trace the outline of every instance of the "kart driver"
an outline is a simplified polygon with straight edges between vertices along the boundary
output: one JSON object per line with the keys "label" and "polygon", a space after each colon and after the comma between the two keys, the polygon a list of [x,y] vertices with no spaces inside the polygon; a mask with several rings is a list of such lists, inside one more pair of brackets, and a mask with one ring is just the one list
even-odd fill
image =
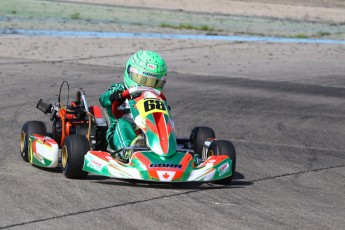
{"label": "kart driver", "polygon": [[124,76],[124,81],[119,83],[112,84],[108,90],[100,96],[99,100],[101,104],[107,111],[110,123],[106,135],[106,139],[110,148],[116,150],[124,148],[132,145],[137,137],[135,130],[136,127],[130,112],[128,103],[125,98],[122,98],[121,93],[127,89],[132,87],[143,86],[155,88],[161,91],[163,89],[166,79],[167,70],[165,60],[158,54],[152,51],[142,50],[132,55],[128,60],[125,67]]}

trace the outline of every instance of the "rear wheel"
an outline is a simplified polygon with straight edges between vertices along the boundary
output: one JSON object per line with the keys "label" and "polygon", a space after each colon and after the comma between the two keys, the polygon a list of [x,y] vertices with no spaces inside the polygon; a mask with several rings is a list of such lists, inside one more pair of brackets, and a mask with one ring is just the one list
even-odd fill
{"label": "rear wheel", "polygon": [[46,127],[44,123],[40,121],[27,121],[23,126],[21,131],[20,146],[20,152],[22,157],[24,161],[29,162],[31,157],[29,149],[30,148],[29,143],[29,137],[34,134],[45,136],[47,135]]}
{"label": "rear wheel", "polygon": [[200,127],[195,127],[192,131],[190,137],[191,146],[194,150],[195,154],[197,154],[201,157],[202,156],[202,152],[203,146],[205,142],[208,138],[215,138],[215,134],[212,128],[202,126]]}
{"label": "rear wheel", "polygon": [[208,149],[207,156],[208,157],[212,156],[227,155],[232,161],[232,176],[216,181],[215,183],[222,184],[230,184],[232,180],[233,176],[235,172],[236,164],[236,153],[234,145],[230,141],[226,140],[214,140],[210,145]]}
{"label": "rear wheel", "polygon": [[84,162],[84,158],[85,154],[89,151],[89,143],[87,138],[83,135],[71,135],[66,138],[66,139],[61,151],[63,172],[66,177],[72,179],[84,179],[88,174],[88,173],[82,170]]}

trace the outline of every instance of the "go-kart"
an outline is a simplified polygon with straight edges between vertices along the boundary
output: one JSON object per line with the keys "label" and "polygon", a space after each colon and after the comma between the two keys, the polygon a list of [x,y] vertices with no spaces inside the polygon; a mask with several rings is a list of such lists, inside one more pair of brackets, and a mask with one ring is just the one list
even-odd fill
{"label": "go-kart", "polygon": [[[91,149],[98,150],[106,150],[106,145],[105,136],[107,128],[107,123],[99,106],[89,106],[83,89],[78,89],[76,95],[76,100],[69,103],[69,85],[65,80],[61,85],[59,93],[58,100],[54,105],[46,102],[40,99],[35,107],[40,110],[45,114],[51,113],[50,118],[52,125],[51,133],[47,133],[46,125],[41,121],[29,121],[24,124],[21,131],[20,144],[20,150],[22,158],[27,162],[37,166],[49,168],[56,168],[61,160],[63,167],[63,171],[66,177],[82,177],[87,174],[81,172],[80,175],[76,175],[76,167],[81,169],[83,164],[83,156],[77,156],[80,158],[75,158],[75,156],[68,156],[66,152],[62,151],[61,158],[59,156],[59,149],[64,149],[66,145],[71,144],[75,138],[81,136],[85,137],[84,141],[84,145],[79,147],[86,152]],[[62,87],[67,84],[68,92],[67,103],[63,103],[61,97]],[[72,168],[67,167],[68,161],[72,161]]]}
{"label": "go-kart", "polygon": [[[84,179],[89,173],[125,180],[152,182],[167,182],[171,183],[184,182],[213,182],[223,184],[230,184],[236,167],[236,153],[233,144],[227,140],[216,140],[213,129],[206,127],[194,127],[189,138],[175,138],[175,127],[164,94],[158,90],[146,87],[136,87],[125,90],[121,97],[128,99],[129,111],[135,122],[137,137],[132,145],[122,149],[112,150],[103,145],[107,126],[105,120],[98,106],[88,106],[86,100],[84,91],[78,90],[76,103],[72,102],[66,109],[61,106],[55,106],[45,103],[42,107],[42,100],[36,107],[45,113],[52,112],[53,122],[52,134],[47,136],[46,129],[44,123],[37,121],[30,121],[24,124],[21,135],[21,151],[23,159],[35,165],[43,167],[58,167],[58,149],[61,148],[61,162],[64,175],[68,178]],[[57,122],[60,126],[57,132]],[[84,112],[84,116],[79,115]]]}

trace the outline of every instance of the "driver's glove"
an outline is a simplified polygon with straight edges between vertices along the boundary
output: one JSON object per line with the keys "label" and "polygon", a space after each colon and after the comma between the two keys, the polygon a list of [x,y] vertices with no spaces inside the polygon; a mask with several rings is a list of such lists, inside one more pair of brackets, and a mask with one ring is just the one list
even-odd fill
{"label": "driver's glove", "polygon": [[116,101],[120,101],[124,100],[122,97],[122,92],[120,91],[116,91],[109,96],[109,100],[112,102]]}

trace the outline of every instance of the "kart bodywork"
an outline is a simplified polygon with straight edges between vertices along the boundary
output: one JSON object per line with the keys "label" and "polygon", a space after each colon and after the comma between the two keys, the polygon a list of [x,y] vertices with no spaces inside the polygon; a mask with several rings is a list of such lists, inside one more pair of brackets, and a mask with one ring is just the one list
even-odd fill
{"label": "kart bodywork", "polygon": [[59,156],[58,152],[59,150],[59,146],[55,140],[50,137],[40,135],[36,134],[34,134],[29,137],[29,141],[28,145],[29,147],[29,162],[37,166],[51,168],[55,168],[58,166]]}
{"label": "kart bodywork", "polygon": [[[231,142],[215,139],[213,130],[206,127],[194,127],[190,139],[177,139],[175,135],[175,127],[164,95],[159,91],[151,88],[141,87],[135,87],[122,92],[123,97],[127,98],[131,114],[137,128],[138,137],[141,141],[123,149],[113,150],[106,149],[101,143],[105,134],[104,117],[97,106],[88,107],[84,93],[82,105],[86,116],[75,115],[67,118],[68,110],[61,111],[57,107],[58,118],[65,121],[61,129],[64,134],[47,136],[44,132],[45,126],[39,125],[24,125],[22,130],[21,143],[21,150],[23,159],[27,150],[27,159],[30,163],[38,166],[51,168],[58,167],[59,157],[59,147],[61,150],[63,172],[67,178],[85,178],[87,173],[91,173],[114,178],[129,180],[139,180],[149,182],[206,182],[210,181],[227,184],[231,182],[233,174],[235,170],[236,158],[235,150]],[[41,109],[45,114],[48,109]],[[129,158],[122,157],[129,154]]]}
{"label": "kart bodywork", "polygon": [[192,155],[187,152],[179,152],[167,159],[158,156],[151,151],[139,151],[134,153],[129,163],[123,163],[115,159],[108,152],[94,151],[90,151],[86,154],[85,158],[83,170],[100,175],[122,179],[132,179],[157,182],[186,182],[195,181],[202,182],[218,180],[232,176],[232,163],[228,156],[211,156],[204,162],[196,166]]}

